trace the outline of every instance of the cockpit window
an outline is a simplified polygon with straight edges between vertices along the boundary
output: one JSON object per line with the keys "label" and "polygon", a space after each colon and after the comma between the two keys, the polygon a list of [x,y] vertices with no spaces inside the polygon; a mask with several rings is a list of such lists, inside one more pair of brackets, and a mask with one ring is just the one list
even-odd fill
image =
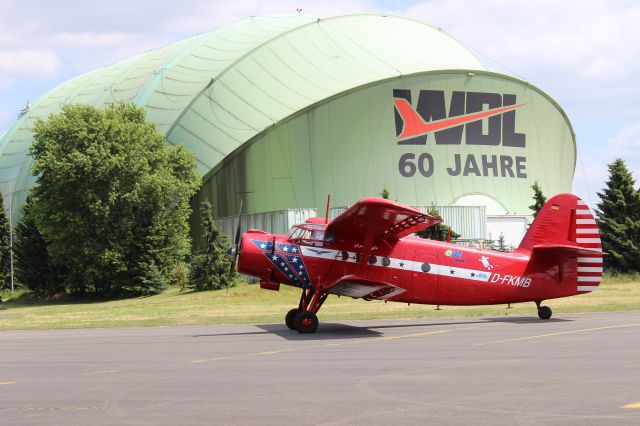
{"label": "cockpit window", "polygon": [[300,244],[318,246],[324,245],[325,237],[325,225],[313,224],[300,224],[292,227],[289,232],[289,240],[294,241]]}

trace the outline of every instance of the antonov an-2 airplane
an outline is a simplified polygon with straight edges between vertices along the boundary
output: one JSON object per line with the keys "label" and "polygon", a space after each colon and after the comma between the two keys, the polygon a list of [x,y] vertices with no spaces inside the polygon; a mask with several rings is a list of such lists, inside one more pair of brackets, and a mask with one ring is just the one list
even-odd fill
{"label": "antonov an-2 airplane", "polygon": [[260,230],[249,230],[240,237],[240,220],[236,232],[231,269],[238,263],[238,272],[259,278],[261,288],[278,291],[280,283],[301,288],[300,305],[286,313],[286,326],[302,333],[314,333],[318,326],[317,313],[330,294],[364,299],[435,305],[479,305],[536,302],[539,319],[549,319],[552,314],[550,307],[540,305],[545,300],[587,293],[596,289],[602,280],[603,253],[598,229],[592,212],[582,200],[571,194],[559,194],[549,200],[536,217],[518,248],[512,254],[417,238],[411,234],[434,225],[438,219],[404,205],[381,198],[365,198],[328,223],[324,218],[311,218],[306,223],[293,226],[287,235],[273,235]]}

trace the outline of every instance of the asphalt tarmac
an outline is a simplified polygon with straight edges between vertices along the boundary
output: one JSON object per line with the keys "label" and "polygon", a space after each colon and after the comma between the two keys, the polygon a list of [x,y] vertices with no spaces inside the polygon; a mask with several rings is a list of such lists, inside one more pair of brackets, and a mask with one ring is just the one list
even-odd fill
{"label": "asphalt tarmac", "polygon": [[149,328],[0,332],[0,425],[29,424],[153,425],[198,424],[278,425],[499,424],[579,424],[583,425],[640,424],[640,311],[621,313],[560,314],[545,322],[535,318],[487,318],[322,322],[315,335],[302,335],[279,324]]}

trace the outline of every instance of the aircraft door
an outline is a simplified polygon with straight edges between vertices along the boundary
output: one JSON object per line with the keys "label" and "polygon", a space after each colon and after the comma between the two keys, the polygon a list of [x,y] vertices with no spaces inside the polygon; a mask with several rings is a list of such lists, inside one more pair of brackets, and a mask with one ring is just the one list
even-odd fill
{"label": "aircraft door", "polygon": [[416,251],[414,259],[414,263],[412,280],[413,294],[415,299],[426,303],[433,303],[432,301],[437,300],[439,295],[438,276],[436,272],[438,267],[437,256],[432,252]]}

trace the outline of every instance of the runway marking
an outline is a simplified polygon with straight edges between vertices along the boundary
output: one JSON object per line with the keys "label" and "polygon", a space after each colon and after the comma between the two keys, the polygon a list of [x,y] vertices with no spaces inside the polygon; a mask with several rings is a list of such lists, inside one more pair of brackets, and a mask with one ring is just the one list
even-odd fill
{"label": "runway marking", "polygon": [[316,345],[312,345],[275,350],[241,354],[230,356],[217,357],[213,358],[198,359],[187,361],[189,363],[201,363],[236,359],[250,357],[275,355],[283,353],[306,350],[313,349],[338,347],[342,346],[364,344],[390,340],[410,338],[447,333],[454,331],[450,329],[444,329],[442,330],[430,331],[426,332],[414,333],[404,335],[386,336],[363,340],[358,340],[335,343],[331,343]]}
{"label": "runway marking", "polygon": [[65,406],[60,407],[14,407],[0,408],[0,412],[31,411],[77,411],[100,410],[106,410],[111,408],[109,407],[87,407]]}
{"label": "runway marking", "polygon": [[15,384],[17,382],[12,382],[12,381],[10,382],[0,382],[0,386],[5,385]]}
{"label": "runway marking", "polygon": [[622,408],[640,409],[640,400],[639,402],[628,404],[621,407]]}
{"label": "runway marking", "polygon": [[118,370],[116,369],[112,370],[106,370],[96,371],[90,374],[98,375],[99,374],[110,374],[118,372]]}
{"label": "runway marking", "polygon": [[632,323],[634,324],[628,324],[609,326],[600,327],[584,329],[553,333],[523,337],[511,339],[499,340],[494,342],[474,344],[473,346],[481,346],[486,345],[490,343],[504,343],[527,340],[536,339],[561,335],[580,333],[592,331],[604,330],[609,329],[629,327],[635,327],[640,326],[640,324]]}

